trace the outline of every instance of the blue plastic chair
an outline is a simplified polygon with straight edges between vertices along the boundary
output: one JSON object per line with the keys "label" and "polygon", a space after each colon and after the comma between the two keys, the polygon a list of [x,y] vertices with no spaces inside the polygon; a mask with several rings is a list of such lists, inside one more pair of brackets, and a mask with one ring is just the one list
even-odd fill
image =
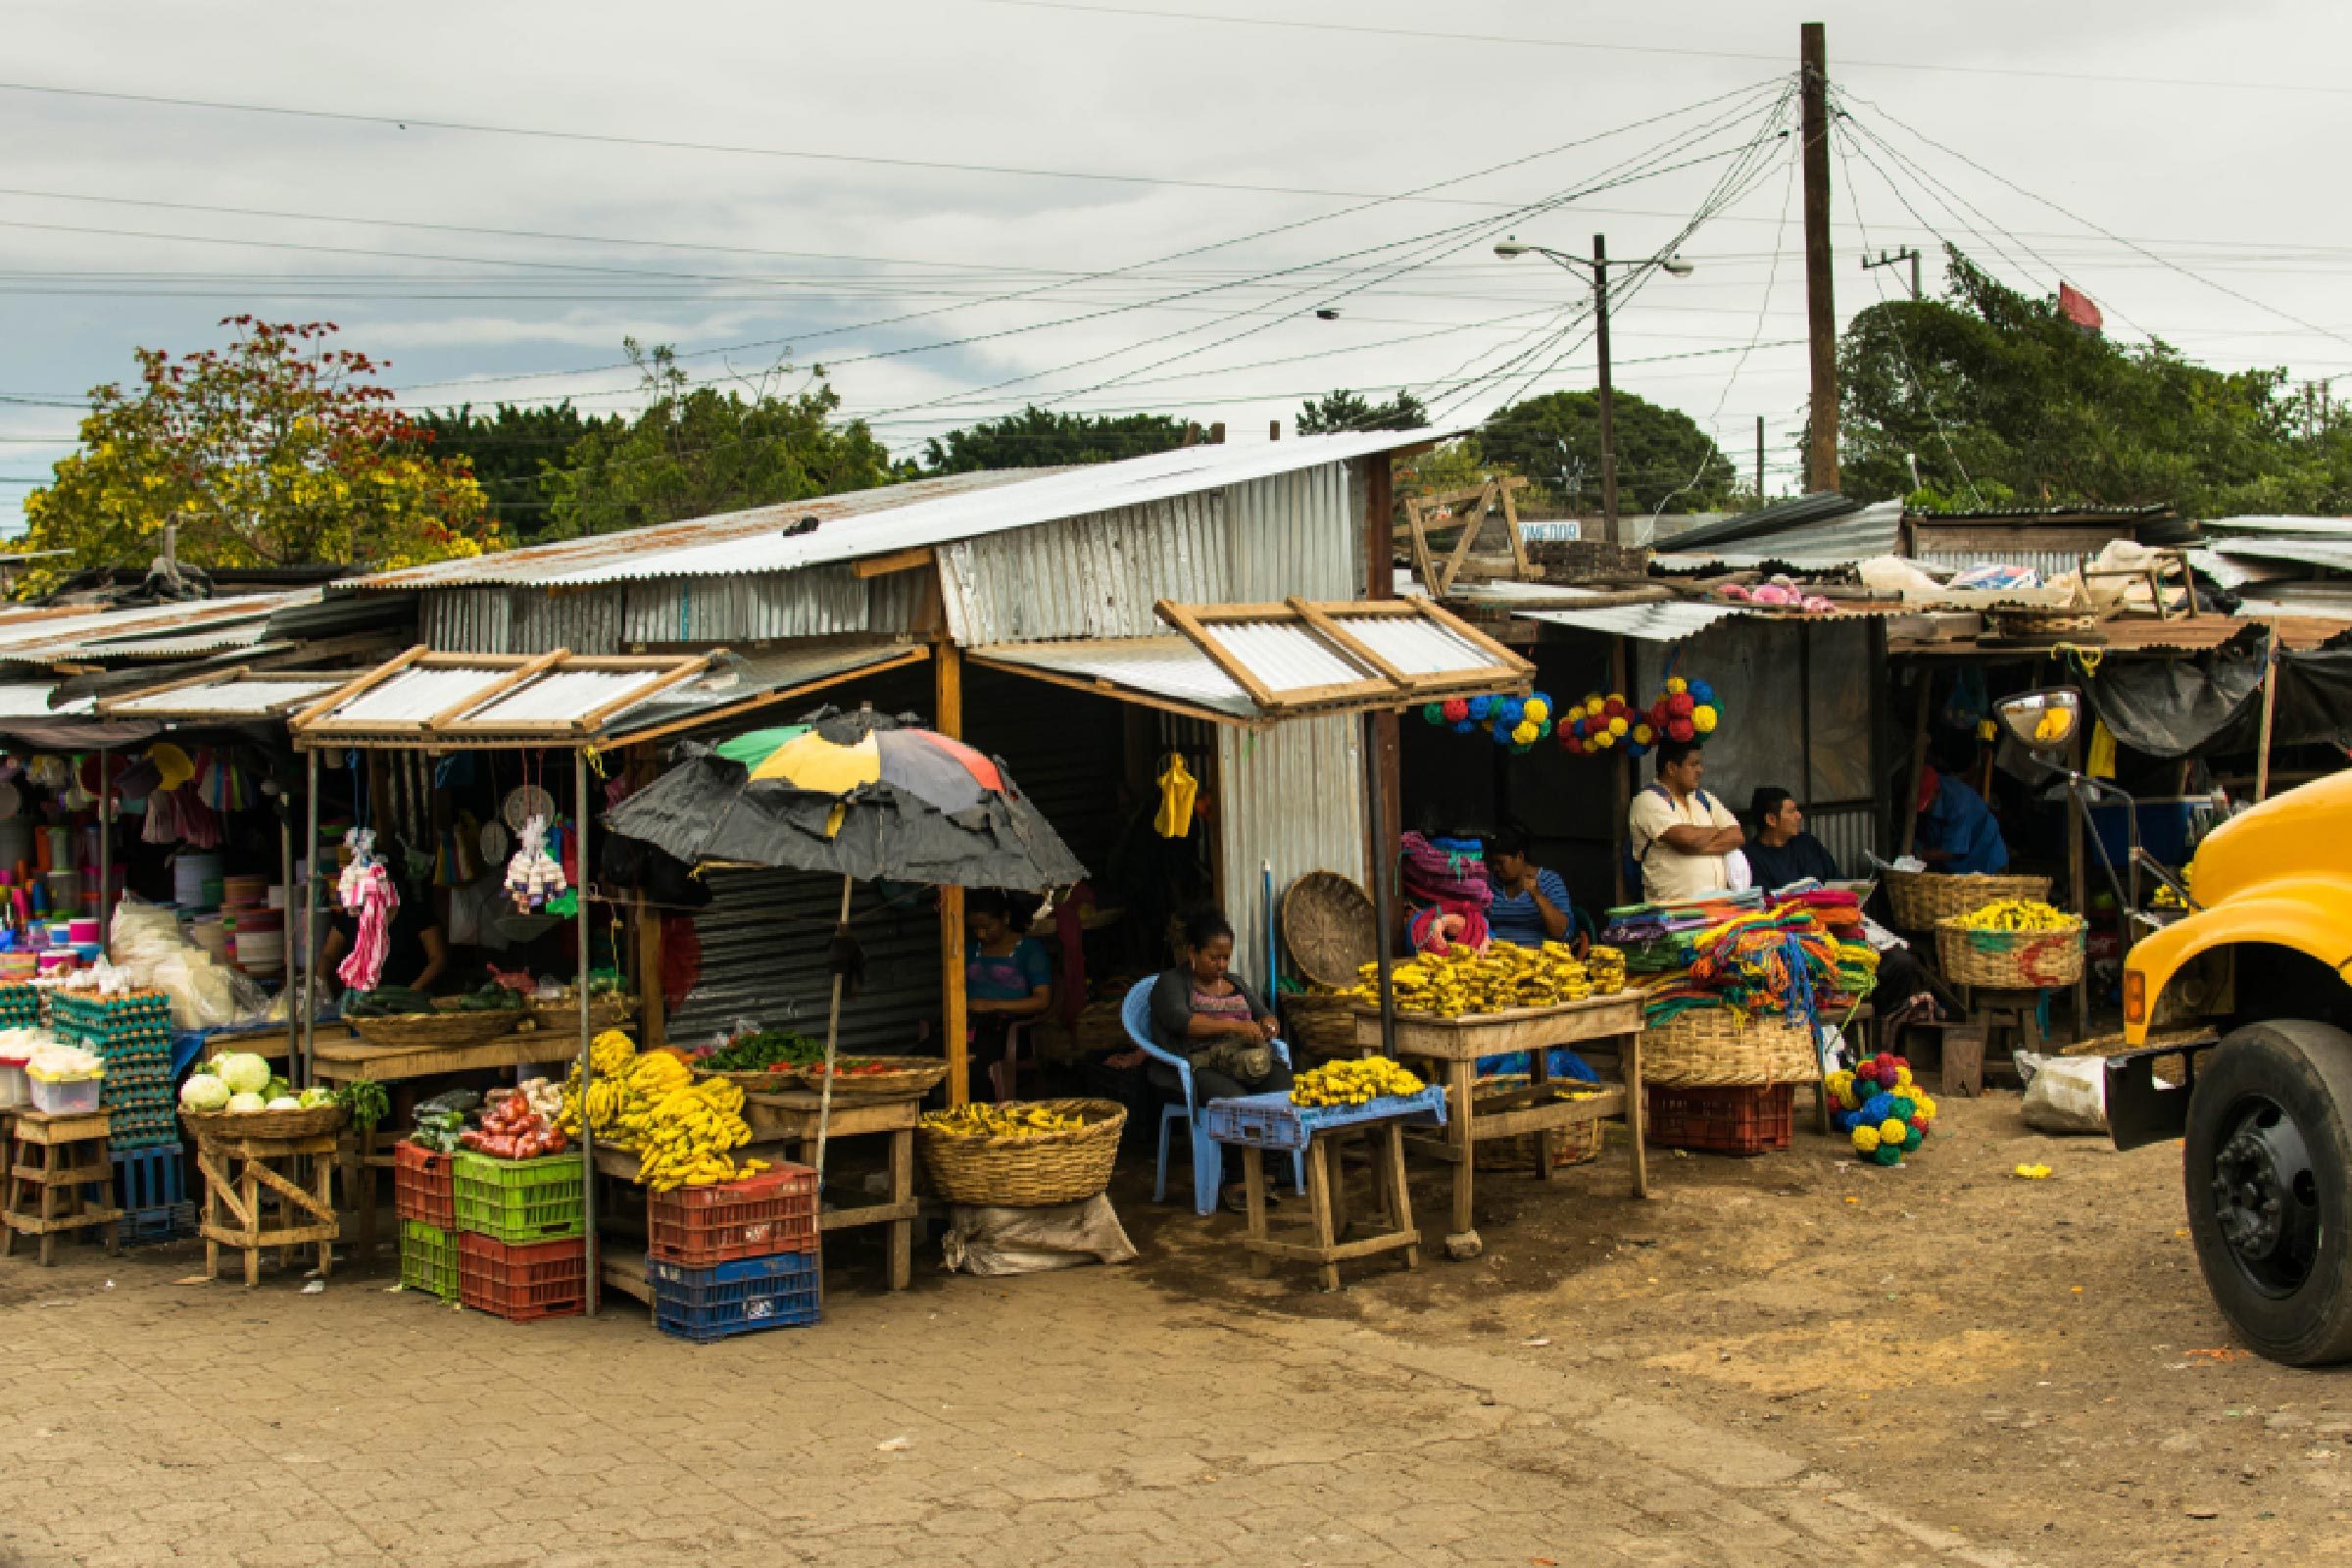
{"label": "blue plastic chair", "polygon": [[[1206,1135],[1193,1115],[1195,1093],[1189,1060],[1156,1045],[1151,1027],[1151,994],[1158,979],[1157,975],[1136,982],[1122,1003],[1122,1022],[1132,1042],[1151,1058],[1170,1067],[1178,1078],[1181,1099],[1162,1107],[1159,1129],[1154,1202],[1164,1201],[1171,1122],[1186,1121],[1191,1140],[1196,1211],[1203,1216],[1215,1212],[1222,1184],[1222,1145]],[[1293,1152],[1294,1190],[1304,1192],[1302,1154]],[[1292,1062],[1287,1044],[1278,1039],[1271,1043],[1275,1054],[1287,1067]]]}

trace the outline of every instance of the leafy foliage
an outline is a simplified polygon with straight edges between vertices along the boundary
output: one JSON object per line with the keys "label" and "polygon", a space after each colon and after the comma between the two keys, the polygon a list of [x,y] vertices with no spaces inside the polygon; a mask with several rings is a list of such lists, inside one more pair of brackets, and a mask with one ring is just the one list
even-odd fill
{"label": "leafy foliage", "polygon": [[1340,388],[1323,398],[1306,400],[1296,420],[1298,434],[1307,435],[1380,429],[1413,429],[1425,427],[1429,422],[1425,407],[1410,391],[1400,391],[1387,402],[1373,403],[1359,394]]}
{"label": "leafy foliage", "polygon": [[[1690,416],[1623,391],[1614,392],[1613,424],[1621,513],[1719,509],[1731,495],[1738,477],[1733,465]],[[1528,399],[1499,411],[1487,421],[1480,443],[1486,458],[1524,472],[1554,497],[1582,511],[1597,511],[1602,496],[1597,396],[1592,392],[1554,392]]]}
{"label": "leafy foliage", "polygon": [[371,379],[384,367],[362,353],[328,346],[334,323],[279,324],[241,315],[221,322],[236,332],[230,346],[174,357],[163,350],[138,349],[139,382],[98,386],[79,431],[83,449],[55,464],[53,483],[26,496],[26,549],[67,551],[25,576],[24,592],[38,595],[77,569],[144,564],[160,553],[162,528],[176,523],[178,559],[201,567],[333,564],[385,568],[484,552],[504,542],[486,517],[483,495],[464,461],[430,456],[417,423],[392,406],[393,392]]}
{"label": "leafy foliage", "polygon": [[550,503],[546,491],[547,476],[563,467],[568,452],[592,431],[618,432],[628,421],[621,416],[585,416],[567,401],[551,406],[518,407],[502,403],[489,413],[477,413],[471,405],[424,413],[416,417],[432,455],[466,460],[485,494],[489,514],[503,536],[527,542],[547,527]]}
{"label": "leafy foliage", "polygon": [[623,346],[642,375],[649,403],[633,419],[591,423],[560,468],[545,477],[551,519],[541,538],[558,539],[604,533],[880,486],[910,476],[861,420],[833,423],[840,401],[817,367],[799,390],[781,390],[786,367],[752,381],[743,389],[694,386],[666,345],[646,349],[626,338]]}
{"label": "leafy foliage", "polygon": [[[1999,283],[1953,250],[1944,299],[1884,302],[1857,315],[1840,341],[1841,474],[1846,492],[1864,500],[1908,496],[1923,506],[2175,503],[2192,516],[2245,513],[2337,513],[2352,508],[2352,426],[2340,420],[2311,431],[2281,370],[2220,371],[2188,362],[2168,344],[2120,345],[2074,325],[2050,300],[2029,298]],[[1906,459],[1916,455],[1921,484],[1915,493]]]}
{"label": "leafy foliage", "polygon": [[1033,405],[1015,415],[972,425],[927,441],[922,466],[931,475],[979,470],[1105,463],[1170,450],[1183,444],[1188,423],[1168,416],[1148,413],[1098,416],[1043,410]]}

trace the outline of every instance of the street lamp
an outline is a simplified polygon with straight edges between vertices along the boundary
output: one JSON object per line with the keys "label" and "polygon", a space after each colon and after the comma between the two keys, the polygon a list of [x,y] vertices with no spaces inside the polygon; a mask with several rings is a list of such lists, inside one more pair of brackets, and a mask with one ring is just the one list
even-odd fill
{"label": "street lamp", "polygon": [[[1522,243],[1511,236],[1494,246],[1495,255],[1507,260],[1531,253],[1540,255],[1570,270],[1585,270],[1592,284],[1595,312],[1595,339],[1598,369],[1597,399],[1604,531],[1609,542],[1618,542],[1618,498],[1613,432],[1613,392],[1611,374],[1607,283],[1608,262],[1603,235],[1595,234],[1590,261],[1546,247]],[[1675,254],[1631,264],[1637,266],[1654,265],[1671,276],[1686,277],[1693,273],[1693,265]]]}

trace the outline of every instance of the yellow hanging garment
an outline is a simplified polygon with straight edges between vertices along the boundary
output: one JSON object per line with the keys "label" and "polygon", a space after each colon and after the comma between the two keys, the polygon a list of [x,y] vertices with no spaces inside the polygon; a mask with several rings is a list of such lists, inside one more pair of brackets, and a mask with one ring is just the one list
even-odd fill
{"label": "yellow hanging garment", "polygon": [[1180,838],[1189,836],[1199,785],[1187,768],[1181,754],[1171,752],[1166,765],[1157,780],[1161,795],[1161,802],[1153,823],[1155,831],[1164,838]]}
{"label": "yellow hanging garment", "polygon": [[2089,777],[2112,779],[2116,777],[2117,740],[2102,719],[2094,722],[2094,728],[2088,751],[2085,771]]}

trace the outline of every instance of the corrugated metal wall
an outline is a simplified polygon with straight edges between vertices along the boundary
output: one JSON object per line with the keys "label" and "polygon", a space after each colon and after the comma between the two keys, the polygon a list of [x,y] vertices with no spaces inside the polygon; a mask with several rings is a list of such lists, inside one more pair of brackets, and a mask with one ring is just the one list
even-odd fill
{"label": "corrugated metal wall", "polygon": [[420,618],[424,639],[439,651],[532,655],[565,647],[576,653],[606,655],[649,645],[703,644],[714,646],[856,632],[903,633],[912,630],[926,576],[917,570],[859,580],[848,565],[811,568],[787,575],[687,578],[618,584],[571,593],[502,587],[440,590],[424,595]]}
{"label": "corrugated metal wall", "polygon": [[1144,506],[1120,509],[959,541],[938,551],[950,633],[963,646],[1080,637],[1146,636],[1168,631],[1152,612],[1157,599],[1213,603],[1228,598],[1232,567],[1223,491],[1209,491]]}
{"label": "corrugated metal wall", "polygon": [[1276,602],[1295,595],[1321,602],[1358,598],[1364,555],[1348,465],[1333,464],[1227,488],[1224,495],[1234,565],[1231,599],[1245,603]]}
{"label": "corrugated metal wall", "polygon": [[[708,873],[714,901],[695,918],[704,953],[701,981],[668,1019],[668,1033],[675,1044],[697,1044],[743,1021],[765,1027],[794,1029],[822,1038],[831,985],[824,958],[839,906],[840,882],[829,877],[778,870],[728,870]],[[892,903],[873,885],[860,885],[852,896],[853,930],[867,958],[864,993],[844,1003],[841,1044],[846,1051],[906,1054],[914,1050],[918,1025],[942,1012],[938,914],[927,888],[902,894]]]}
{"label": "corrugated metal wall", "polygon": [[1266,940],[1261,910],[1261,863],[1272,863],[1276,902],[1298,876],[1317,869],[1339,871],[1366,886],[1367,800],[1361,744],[1362,720],[1356,716],[1293,720],[1261,733],[1218,725],[1218,873],[1236,939],[1236,966],[1252,982],[1264,982]]}
{"label": "corrugated metal wall", "polygon": [[1805,820],[1806,828],[1829,850],[1843,874],[1850,878],[1871,875],[1867,854],[1876,850],[1876,809],[1871,805],[1808,809]]}

